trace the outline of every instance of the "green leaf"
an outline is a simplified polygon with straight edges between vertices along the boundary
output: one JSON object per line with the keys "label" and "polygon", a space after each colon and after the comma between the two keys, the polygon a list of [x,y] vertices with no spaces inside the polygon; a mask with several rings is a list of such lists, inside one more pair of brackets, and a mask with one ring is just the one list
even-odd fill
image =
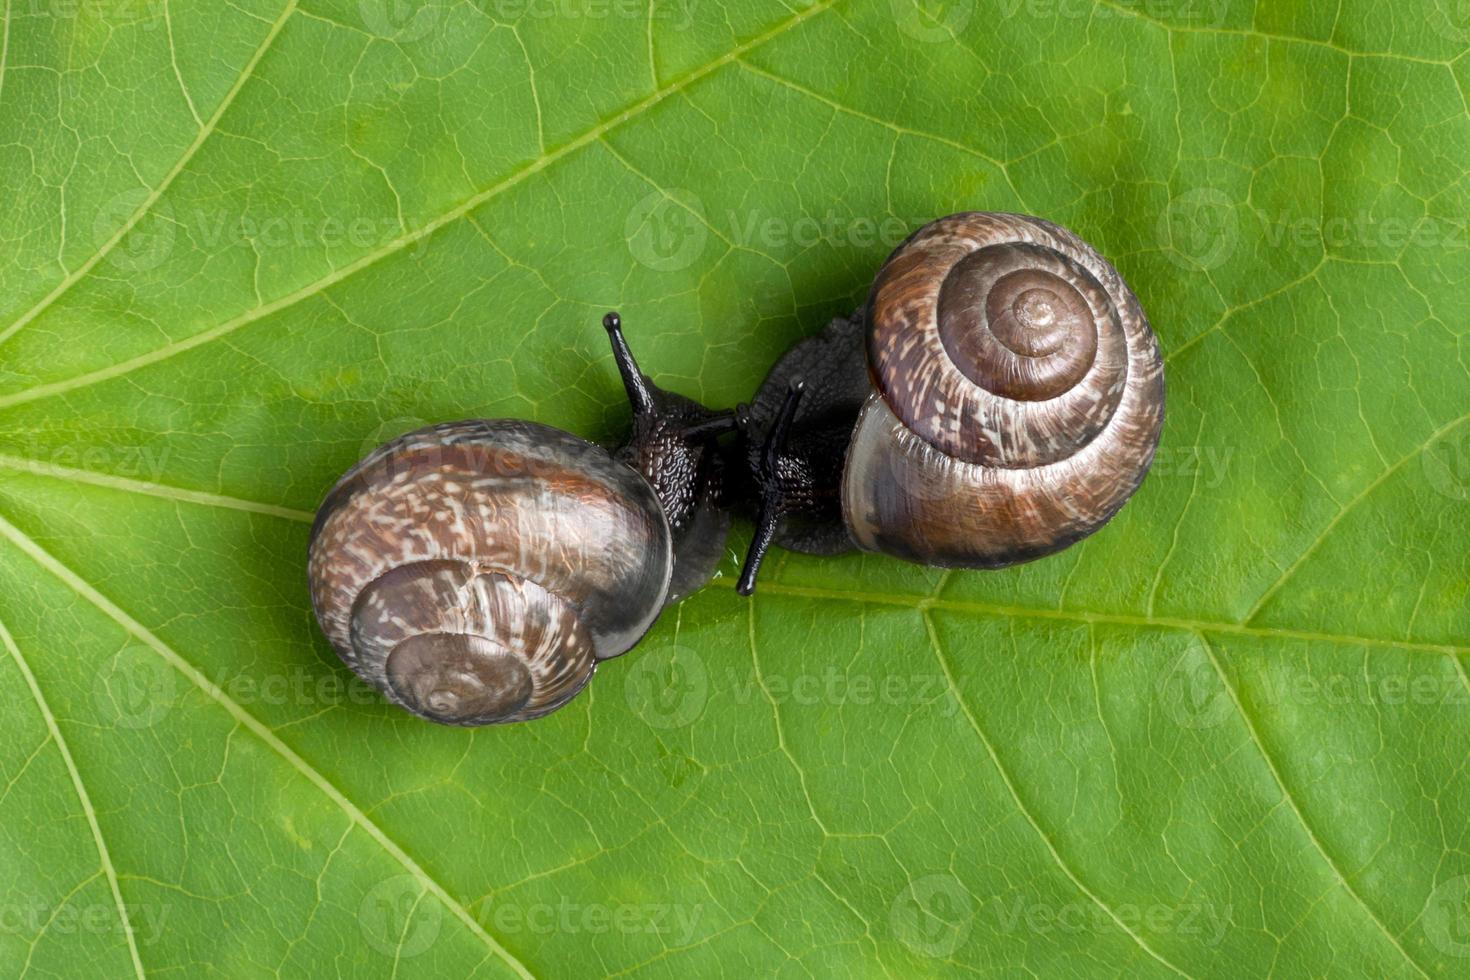
{"label": "green leaf", "polygon": [[[1470,642],[1470,180],[1470,20],[1453,0],[1246,3],[1242,0],[821,0],[815,3],[701,0],[362,0],[1,0],[0,167],[0,717],[0,966],[7,975],[899,975],[1453,975],[1470,963],[1467,752]],[[1069,225],[1116,262],[1149,311],[1168,358],[1169,414],[1156,471],[1111,526],[1063,555],[1004,572],[942,574],[879,557],[778,558],[749,603],[722,580],[677,608],[564,711],[533,724],[468,732],[427,726],[370,696],[337,661],[312,622],[303,573],[310,514],[333,479],[373,444],[423,421],[516,414],[611,440],[626,414],[598,316],[620,308],[645,367],[662,384],[724,407],[747,397],[780,350],[858,302],[887,250],[917,222],[966,208],[1033,212]]]}

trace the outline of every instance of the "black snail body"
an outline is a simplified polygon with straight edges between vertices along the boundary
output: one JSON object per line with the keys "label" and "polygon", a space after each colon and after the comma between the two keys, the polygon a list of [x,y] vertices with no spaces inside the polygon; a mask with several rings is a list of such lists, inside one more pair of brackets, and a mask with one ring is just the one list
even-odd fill
{"label": "black snail body", "polygon": [[665,607],[708,582],[722,557],[732,505],[753,509],[757,527],[736,587],[749,595],[771,544],[820,555],[858,548],[937,566],[995,568],[1055,553],[1103,526],[1139,486],[1153,458],[1163,421],[1162,359],[1139,303],[1112,266],[1075,234],[1028,216],[970,212],[944,217],[916,231],[884,262],[864,308],[793,347],[779,360],[750,404],[722,413],[658,388],[639,372],[613,313],[603,319],[634,415],[631,438],[612,454],[551,426],[513,420],[479,420],[429,427],[382,446],[346,474],[323,503],[311,535],[310,582],[317,620],[343,660],[394,702],[425,718],[447,724],[478,725],[536,718],[563,705],[586,685],[598,663],[631,649]]}

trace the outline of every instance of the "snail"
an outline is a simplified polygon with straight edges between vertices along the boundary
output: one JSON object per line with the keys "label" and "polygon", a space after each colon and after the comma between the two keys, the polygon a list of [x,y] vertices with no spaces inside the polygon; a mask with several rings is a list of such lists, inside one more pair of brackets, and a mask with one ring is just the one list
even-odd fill
{"label": "snail", "polygon": [[968,568],[998,568],[1053,554],[1097,530],[1115,515],[1144,479],[1158,445],[1164,413],[1163,359],[1139,302],[1111,264],[1075,234],[1042,218],[969,211],[940,218],[914,232],[883,263],[862,309],[793,347],[773,367],[751,405],[739,411],[738,423],[746,436],[747,466],[758,502],[756,529],[737,587],[751,594],[762,561],[772,543],[809,554],[835,554],[854,547],[924,564]]}
{"label": "snail", "polygon": [[603,321],[634,417],[630,438],[612,453],[549,425],[509,419],[463,421],[422,428],[377,448],[339,480],[320,507],[310,536],[309,577],[315,616],[339,657],[392,701],[431,721],[470,726],[537,718],[565,704],[588,683],[598,664],[636,645],[664,608],[708,582],[720,562],[734,504],[753,499],[757,525],[736,588],[752,594],[762,561],[773,544],[812,554],[836,554],[855,548],[946,567],[997,568],[1053,554],[1110,521],[1144,479],[1159,441],[1164,409],[1162,359],[1139,302],[1110,264],[1076,235],[1041,218],[971,211],[942,218],[917,230],[882,264],[863,308],[792,347],[776,362],[751,403],[720,412],[658,387],[641,373],[612,312]]}
{"label": "snail", "polygon": [[612,453],[552,426],[512,419],[471,420],[434,425],[400,436],[370,453],[335,483],[316,515],[310,537],[308,575],[313,608],[323,632],[344,662],[393,702],[422,717],[443,724],[472,726],[537,718],[562,706],[586,686],[599,662],[625,653],[643,636],[666,605],[704,584],[722,555],[730,517],[717,502],[722,462],[713,441],[736,426],[736,417],[660,389],[641,374],[622,334],[617,314],[603,319],[635,418],[631,437]]}

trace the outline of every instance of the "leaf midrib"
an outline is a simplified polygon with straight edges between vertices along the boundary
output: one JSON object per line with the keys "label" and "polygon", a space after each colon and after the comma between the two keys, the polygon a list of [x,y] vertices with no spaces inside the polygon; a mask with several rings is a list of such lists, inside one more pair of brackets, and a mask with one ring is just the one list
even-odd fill
{"label": "leaf midrib", "polygon": [[[1003,605],[905,593],[877,593],[860,590],[788,585],[773,581],[762,581],[759,592],[836,601],[895,606],[921,610],[930,608],[993,617],[1049,619],[1075,623],[1202,631],[1217,634],[1366,646],[1410,652],[1441,654],[1454,658],[1457,668],[1465,675],[1458,658],[1470,654],[1470,645],[1430,643],[1272,626],[1253,626],[1248,623],[1040,607]],[[105,474],[0,453],[0,468],[179,503],[239,511],[310,525],[315,518],[311,512],[224,495]],[[718,577],[709,584],[718,588],[734,588],[732,581]]]}
{"label": "leaf midrib", "polygon": [[[1255,627],[1239,623],[1170,617],[1151,617],[1117,613],[1005,605],[904,594],[889,594],[789,585],[762,581],[757,592],[800,597],[902,607],[920,611],[932,609],[1002,618],[1035,618],[1069,622],[1080,625],[1093,624],[1196,631],[1268,639],[1282,639],[1374,647],[1412,652],[1443,654],[1456,658],[1470,654],[1470,646],[1426,643],[1277,627]],[[734,581],[716,578],[710,586],[734,589]]]}

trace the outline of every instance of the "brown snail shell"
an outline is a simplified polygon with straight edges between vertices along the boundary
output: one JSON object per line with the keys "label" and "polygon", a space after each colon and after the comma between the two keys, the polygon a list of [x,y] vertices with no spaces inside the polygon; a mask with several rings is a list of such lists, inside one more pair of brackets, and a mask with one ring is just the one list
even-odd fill
{"label": "brown snail shell", "polygon": [[520,420],[477,420],[437,425],[406,434],[374,451],[339,480],[320,508],[311,536],[309,574],[313,606],[323,630],[342,660],[396,703],[429,720],[456,725],[479,725],[537,718],[563,705],[586,685],[599,661],[624,653],[644,635],[664,605],[672,568],[671,533],[658,499],[644,478],[597,447],[553,427]]}
{"label": "brown snail shell", "polygon": [[1097,529],[1111,518],[1140,484],[1155,454],[1164,413],[1163,365],[1153,333],[1136,298],[1110,263],[1077,236],[1055,224],[1031,216],[970,212],[944,217],[921,228],[892,254],[875,279],[865,312],[868,360],[874,390],[862,407],[844,469],[842,499],[847,530],[859,547],[927,564],[964,567],[999,567],[1057,552]]}

